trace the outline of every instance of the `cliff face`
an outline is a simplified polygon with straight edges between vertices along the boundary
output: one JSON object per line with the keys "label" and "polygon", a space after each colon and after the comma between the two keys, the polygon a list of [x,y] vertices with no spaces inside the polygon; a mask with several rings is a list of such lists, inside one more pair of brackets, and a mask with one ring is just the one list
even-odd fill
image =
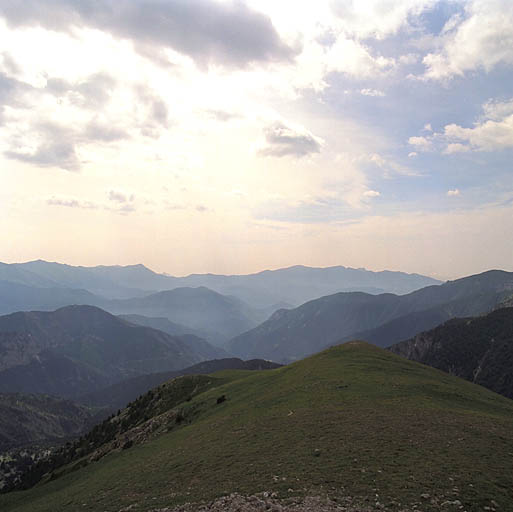
{"label": "cliff face", "polygon": [[442,370],[488,388],[513,399],[513,308],[502,308],[482,317],[451,320],[436,328],[419,334],[413,338],[389,347],[390,351],[407,358]]}

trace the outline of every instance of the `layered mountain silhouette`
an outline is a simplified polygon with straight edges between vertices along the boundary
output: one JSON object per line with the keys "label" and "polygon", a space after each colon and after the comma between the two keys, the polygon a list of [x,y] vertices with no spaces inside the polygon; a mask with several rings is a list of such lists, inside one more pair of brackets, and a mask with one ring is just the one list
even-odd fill
{"label": "layered mountain silhouette", "polygon": [[[204,337],[217,344],[222,343],[234,336],[255,326],[266,318],[267,312],[254,309],[235,297],[228,297],[203,287],[197,288],[180,288],[129,299],[109,299],[93,294],[86,290],[65,288],[41,288],[8,281],[0,281],[0,314],[34,310],[51,311],[69,305],[93,305],[115,314],[125,314],[138,315],[132,318],[136,323],[144,325],[163,325],[166,331],[195,334]],[[155,317],[165,318],[175,326],[154,319]],[[153,317],[153,320],[145,320],[142,316]]]}
{"label": "layered mountain silhouette", "polygon": [[453,319],[429,331],[420,333],[413,338],[391,346],[389,351],[415,361],[434,367],[488,388],[509,398],[513,398],[513,307],[499,309],[481,317]]}
{"label": "layered mountain silhouette", "polygon": [[340,266],[324,268],[315,268],[298,266],[246,275],[195,274],[184,277],[176,277],[156,273],[142,265],[79,267],[37,260],[31,262],[15,264],[0,264],[0,280],[8,281],[34,287],[84,289],[106,298],[129,298],[148,295],[153,292],[168,290],[181,287],[207,287],[224,295],[235,295],[257,309],[277,309],[287,304],[294,306],[315,298],[341,291],[363,291],[374,294],[388,292],[404,294],[425,286],[439,283],[439,281],[421,275],[387,271],[377,272]]}
{"label": "layered mountain silhouette", "polygon": [[308,302],[293,310],[280,310],[259,326],[230,340],[226,347],[234,355],[244,358],[264,358],[282,362],[286,362],[304,357],[342,340],[355,339],[365,339],[379,346],[386,346],[411,337],[423,330],[429,329],[450,318],[475,315],[489,312],[513,294],[513,273],[501,271],[491,271],[434,286],[430,286],[402,296],[392,294],[372,295],[361,293],[339,293]]}
{"label": "layered mountain silhouette", "polygon": [[112,313],[121,314],[135,314],[150,317],[164,317],[174,323],[183,324],[198,332],[208,333],[209,341],[216,343],[226,340],[255,326],[263,320],[262,316],[238,298],[225,296],[204,287],[196,288],[179,288],[160,292],[139,298],[112,300],[104,303],[106,309]]}
{"label": "layered mountain silhouette", "polygon": [[67,397],[73,397],[102,388],[124,379],[144,374],[180,369],[201,361],[223,357],[226,353],[194,335],[173,336],[158,330],[130,323],[93,306],[68,306],[52,312],[20,312],[0,317],[0,392],[14,391],[46,393]]}

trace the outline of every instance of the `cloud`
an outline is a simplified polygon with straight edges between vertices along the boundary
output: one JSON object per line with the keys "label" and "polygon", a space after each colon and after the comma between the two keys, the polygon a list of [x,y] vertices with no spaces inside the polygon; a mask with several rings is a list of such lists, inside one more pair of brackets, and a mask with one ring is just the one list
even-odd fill
{"label": "cloud", "polygon": [[431,149],[432,145],[432,141],[428,138],[421,136],[413,136],[408,138],[408,143],[411,145],[415,146],[417,150],[423,151],[427,151]]}
{"label": "cloud", "polygon": [[60,97],[65,97],[75,106],[93,109],[98,109],[104,106],[109,100],[116,85],[116,80],[108,74],[103,72],[99,72],[91,75],[85,79],[72,82],[56,77],[49,77],[44,90],[53,95]]}
{"label": "cloud", "polygon": [[84,201],[74,198],[53,197],[48,199],[47,199],[46,203],[51,206],[60,206],[72,208],[85,209],[97,209],[98,205],[94,203],[88,201]]}
{"label": "cloud", "polygon": [[109,124],[94,120],[89,122],[81,133],[79,138],[83,141],[88,141],[112,142],[129,138],[130,136],[128,132],[121,128],[109,125]]}
{"label": "cloud", "polygon": [[382,196],[381,195],[379,191],[372,190],[368,190],[363,193],[363,195],[364,197],[371,198]]}
{"label": "cloud", "polygon": [[5,151],[4,154],[7,158],[24,162],[34,164],[40,167],[59,167],[69,171],[78,171],[80,168],[80,163],[76,152],[74,143],[68,140],[47,140],[36,148],[34,151],[14,150]]}
{"label": "cloud", "polygon": [[323,140],[317,137],[303,127],[297,126],[288,126],[281,121],[277,121],[264,128],[265,144],[256,152],[261,156],[281,157],[288,156],[303,157],[307,155],[320,152],[323,144]]}
{"label": "cloud", "polygon": [[332,2],[332,7],[346,33],[362,39],[373,38],[381,40],[396,33],[408,23],[409,19],[419,15],[425,10],[435,4],[437,0],[396,0],[392,2],[387,0],[361,0],[357,1],[348,1]]}
{"label": "cloud", "polygon": [[226,122],[235,119],[240,119],[242,116],[239,114],[227,111],[221,110],[209,109],[204,112],[211,118],[221,122]]}
{"label": "cloud", "polygon": [[448,190],[447,192],[447,196],[452,197],[461,195],[459,189],[455,188],[457,189]]}
{"label": "cloud", "polygon": [[390,158],[385,158],[379,154],[373,153],[374,154],[362,155],[357,159],[365,162],[369,162],[373,164],[383,170],[385,177],[389,178],[395,175],[412,176],[418,176],[418,173],[407,167]]}
{"label": "cloud", "polygon": [[382,91],[374,89],[364,88],[366,89],[361,89],[360,93],[363,95],[367,96],[378,97],[384,97],[385,95],[386,94]]}
{"label": "cloud", "polygon": [[325,56],[327,72],[341,72],[359,78],[372,77],[384,74],[392,70],[396,65],[395,59],[381,56],[373,56],[370,49],[358,41],[342,36],[341,35],[331,47]]}
{"label": "cloud", "polygon": [[20,0],[0,3],[0,12],[10,25],[39,25],[51,30],[70,31],[74,27],[90,27],[109,32],[116,37],[132,40],[136,49],[140,46],[148,51],[148,46],[171,48],[190,57],[200,65],[218,64],[234,67],[243,67],[253,62],[290,61],[297,52],[283,42],[267,16],[252,9],[240,1],[188,0],[174,0],[169,2],[150,0],[106,0],[101,2],[89,0]]}
{"label": "cloud", "polygon": [[439,151],[446,155],[474,151],[490,152],[513,148],[513,98],[506,101],[498,101],[490,100],[482,106],[483,113],[472,127],[464,127],[453,123],[445,125],[442,132],[433,133],[426,137],[422,136],[413,136],[408,139],[409,144],[415,146],[418,151]]}
{"label": "cloud", "polygon": [[28,92],[33,89],[31,86],[15,79],[0,71],[0,127],[3,123],[3,113],[6,106],[21,108],[25,106],[25,102],[23,98],[24,93]]}
{"label": "cloud", "polygon": [[39,121],[32,124],[30,128],[33,133],[32,137],[27,136],[27,134],[22,132],[11,140],[11,148],[3,153],[7,158],[33,164],[40,167],[56,167],[75,172],[80,170],[80,160],[77,153],[76,146],[77,133],[71,128],[49,121]]}
{"label": "cloud", "polygon": [[460,143],[449,143],[443,152],[445,154],[450,154],[466,152],[470,150],[470,148]]}
{"label": "cloud", "polygon": [[134,194],[128,195],[122,192],[116,191],[114,190],[110,190],[108,196],[109,200],[112,201],[123,204],[124,203],[129,203],[134,201],[135,200],[135,196]]}
{"label": "cloud", "polygon": [[477,151],[495,151],[513,147],[513,98],[505,102],[489,101],[483,105],[483,117],[470,128],[466,128],[453,123],[445,126],[443,135],[447,141],[459,141],[450,143],[444,152],[449,153],[459,152],[472,150]]}
{"label": "cloud", "polygon": [[430,53],[424,57],[423,62],[426,67],[424,78],[438,80],[449,79],[455,76],[462,76],[466,73],[475,70],[483,70],[487,73],[500,64],[513,65],[513,3],[509,0],[474,0],[464,3],[465,13],[464,19],[459,16],[452,18],[448,23],[441,39],[442,47],[438,52]]}
{"label": "cloud", "polygon": [[411,158],[413,158],[417,156],[419,154],[416,152],[410,152],[409,154],[408,152],[408,157]]}
{"label": "cloud", "polygon": [[20,72],[20,68],[18,64],[17,63],[8,52],[2,52],[0,55],[2,66],[10,75],[15,75]]}

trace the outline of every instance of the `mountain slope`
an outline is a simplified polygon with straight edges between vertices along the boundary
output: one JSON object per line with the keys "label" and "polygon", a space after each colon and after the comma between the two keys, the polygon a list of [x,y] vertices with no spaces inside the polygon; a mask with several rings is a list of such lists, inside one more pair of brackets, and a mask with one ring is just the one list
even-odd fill
{"label": "mountain slope", "polygon": [[77,398],[78,402],[97,407],[107,407],[111,410],[117,410],[126,406],[130,401],[134,400],[139,396],[173,378],[186,375],[208,374],[223,370],[259,370],[274,369],[281,365],[267,361],[261,360],[252,360],[246,361],[236,358],[226,358],[202,362],[182,370],[166,372],[144,375],[122,381],[106,388]]}
{"label": "mountain slope", "polygon": [[225,296],[204,287],[197,288],[178,288],[161,292],[144,297],[121,300],[113,300],[106,303],[106,309],[117,314],[136,314],[151,317],[165,317],[173,322],[189,326],[194,329],[210,332],[215,340],[220,338],[228,339],[257,325],[262,319],[255,311],[237,298]]}
{"label": "mountain slope", "polygon": [[457,510],[477,511],[489,507],[507,511],[513,500],[513,402],[483,388],[363,343],[349,343],[280,369],[263,372],[225,372],[205,377],[182,377],[157,388],[102,425],[74,447],[73,464],[54,470],[44,483],[29,490],[0,497],[2,512],[85,510],[117,511],[129,507],[140,511],[155,510],[181,503],[207,500],[236,491],[245,495],[265,491],[283,499],[308,494],[319,494],[365,502],[367,508],[393,510]]}
{"label": "mountain slope", "polygon": [[227,349],[236,356],[244,358],[256,357],[285,362],[304,357],[338,341],[368,334],[372,330],[370,340],[379,345],[385,345],[389,340],[400,341],[402,336],[409,337],[417,333],[419,328],[431,328],[447,318],[480,314],[494,309],[505,297],[509,297],[513,289],[513,273],[498,271],[491,271],[435,286],[430,286],[406,295],[383,294],[375,296],[362,293],[340,293],[308,302],[293,310],[280,310],[265,322],[255,328],[232,339],[227,345]]}
{"label": "mountain slope", "polygon": [[99,305],[103,303],[104,299],[85,290],[61,288],[44,288],[6,281],[0,281],[0,314],[7,314],[19,311],[52,311],[58,308],[73,304],[88,305]]}
{"label": "mountain slope", "polygon": [[404,341],[389,347],[389,351],[407,358],[434,367],[488,388],[509,398],[513,398],[513,308],[503,308],[482,317],[453,319],[428,332],[422,332],[410,340]]}
{"label": "mountain slope", "polygon": [[74,396],[98,389],[126,378],[142,374],[179,369],[200,361],[215,358],[225,353],[194,336],[174,337],[160,331],[126,322],[98,308],[90,306],[70,306],[51,312],[21,312],[0,317],[0,390],[5,391],[15,391],[55,393],[61,396]]}
{"label": "mountain slope", "polygon": [[46,444],[61,441],[67,438],[78,436],[91,427],[92,414],[89,408],[70,401],[43,395],[15,393],[9,394],[0,393],[0,453],[8,449],[24,447],[42,443]]}
{"label": "mountain slope", "polygon": [[173,336],[180,336],[188,334],[192,334],[200,338],[208,339],[216,336],[213,333],[203,329],[197,329],[174,322],[171,322],[167,317],[151,317],[135,314],[122,314],[117,316],[124,320],[134,324],[153,328],[167,333]]}

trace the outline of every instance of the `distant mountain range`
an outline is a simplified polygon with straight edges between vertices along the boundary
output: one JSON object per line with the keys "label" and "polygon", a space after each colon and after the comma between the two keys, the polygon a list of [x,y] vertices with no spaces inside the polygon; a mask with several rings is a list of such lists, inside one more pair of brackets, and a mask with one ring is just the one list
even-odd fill
{"label": "distant mountain range", "polygon": [[420,333],[413,338],[391,346],[389,351],[415,361],[434,367],[488,388],[509,398],[513,398],[513,307],[496,310],[482,317],[453,319],[429,331]]}
{"label": "distant mountain range", "polygon": [[232,339],[226,346],[228,351],[241,358],[263,358],[283,362],[299,359],[316,352],[327,346],[344,340],[363,339],[380,346],[386,346],[413,336],[422,330],[434,327],[449,318],[487,313],[495,308],[502,302],[513,295],[513,273],[501,271],[491,271],[435,286],[430,286],[402,296],[392,294],[372,295],[361,293],[339,293],[308,302],[293,310],[279,310],[269,319],[255,328]]}
{"label": "distant mountain range", "polygon": [[207,287],[221,294],[235,296],[257,309],[274,310],[287,305],[296,306],[308,300],[341,291],[363,291],[375,294],[387,292],[402,294],[430,285],[441,283],[436,280],[422,275],[388,271],[377,272],[340,266],[324,268],[315,268],[298,266],[246,275],[235,275],[195,274],[185,277],[176,277],[156,273],[142,265],[116,266],[79,267],[37,260],[32,262],[11,264],[0,263],[0,280],[36,287],[54,288],[82,289],[106,298],[130,298],[144,296],[154,292],[186,287]]}
{"label": "distant mountain range", "polygon": [[424,276],[387,271],[377,272],[342,267],[314,268],[299,266],[247,275],[226,276],[209,274],[179,278],[153,272],[142,265],[117,266],[79,267],[39,260],[20,264],[0,264],[0,315],[20,311],[51,311],[67,305],[93,305],[118,315],[139,315],[132,320],[140,324],[156,327],[157,320],[146,320],[140,317],[168,319],[174,326],[167,324],[163,330],[171,334],[195,334],[219,346],[234,337],[255,327],[267,319],[279,308],[291,308],[309,300],[336,292],[358,290],[375,294],[385,292],[405,293],[439,281]]}
{"label": "distant mountain range", "polygon": [[51,311],[69,305],[92,305],[115,314],[126,314],[139,315],[132,318],[139,324],[156,325],[156,320],[144,320],[143,316],[165,318],[175,326],[167,324],[166,329],[196,334],[216,344],[221,344],[232,337],[257,325],[266,318],[266,312],[253,309],[237,298],[225,296],[204,287],[194,288],[180,288],[129,299],[109,299],[93,294],[86,290],[62,288],[39,288],[9,281],[0,281],[0,315],[21,311]]}
{"label": "distant mountain range", "polygon": [[180,369],[205,360],[224,357],[226,353],[194,335],[173,336],[158,330],[130,323],[93,306],[68,306],[53,312],[20,312],[0,317],[0,392],[16,391],[30,393],[38,392],[67,397],[74,397],[103,388],[127,378],[150,373]]}

